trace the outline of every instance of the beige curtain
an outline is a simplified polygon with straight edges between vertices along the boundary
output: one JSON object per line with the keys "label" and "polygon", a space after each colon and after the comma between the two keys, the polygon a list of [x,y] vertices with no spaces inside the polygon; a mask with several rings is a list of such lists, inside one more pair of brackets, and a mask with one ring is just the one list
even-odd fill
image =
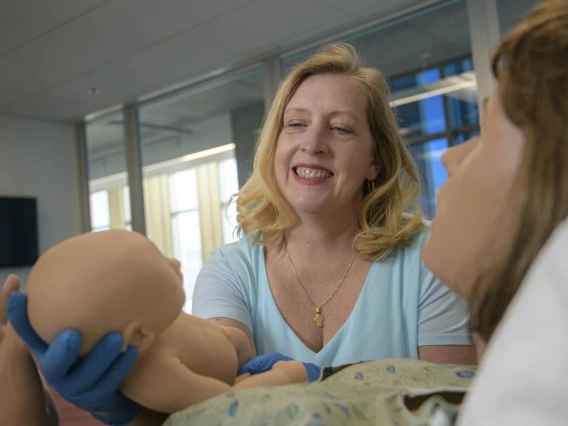
{"label": "beige curtain", "polygon": [[203,263],[209,258],[213,250],[221,246],[223,242],[221,216],[221,211],[219,187],[219,178],[218,163],[212,162],[196,166],[196,173],[198,192],[198,204],[201,234]]}
{"label": "beige curtain", "polygon": [[155,243],[165,256],[169,257],[173,257],[173,249],[171,227],[171,213],[169,199],[169,192],[168,175],[160,175],[155,177],[145,178],[143,182],[145,211],[146,229],[148,238]]}
{"label": "beige curtain", "polygon": [[123,187],[119,187],[108,190],[109,209],[110,221],[110,229],[125,229],[126,224],[125,219],[123,196]]}

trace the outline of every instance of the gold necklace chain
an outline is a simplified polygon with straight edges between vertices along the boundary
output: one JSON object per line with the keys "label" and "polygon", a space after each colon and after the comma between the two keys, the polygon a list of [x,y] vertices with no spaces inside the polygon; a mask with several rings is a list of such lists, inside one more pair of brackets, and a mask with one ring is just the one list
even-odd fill
{"label": "gold necklace chain", "polygon": [[285,238],[284,240],[285,248],[287,256],[289,262],[296,279],[310,303],[314,306],[316,310],[316,314],[313,319],[316,324],[319,328],[323,327],[323,323],[325,319],[321,311],[321,310],[333,297],[337,292],[343,283],[352,265],[355,258],[355,253],[354,253],[346,271],[338,285],[330,296],[318,307],[317,305],[308,294],[305,288],[299,278],[296,271],[287,248],[287,242]]}

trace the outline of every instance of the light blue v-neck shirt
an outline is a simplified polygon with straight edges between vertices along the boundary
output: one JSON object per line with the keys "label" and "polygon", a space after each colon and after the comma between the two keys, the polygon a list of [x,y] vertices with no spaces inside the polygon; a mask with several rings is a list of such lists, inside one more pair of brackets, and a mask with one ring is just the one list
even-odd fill
{"label": "light blue v-neck shirt", "polygon": [[424,265],[421,259],[421,248],[429,232],[425,230],[416,237],[412,244],[400,250],[388,259],[373,263],[359,297],[347,320],[332,339],[317,354],[309,349],[297,336],[283,318],[272,296],[265,266],[263,245],[253,244],[247,239],[224,246],[214,252],[198,276],[193,297],[192,314],[205,318],[223,317],[239,321],[251,330],[254,337],[258,355],[275,351],[304,362],[311,362],[321,366],[333,366],[361,361],[388,358],[418,358],[417,347],[429,345],[472,345],[467,304],[438,280]]}

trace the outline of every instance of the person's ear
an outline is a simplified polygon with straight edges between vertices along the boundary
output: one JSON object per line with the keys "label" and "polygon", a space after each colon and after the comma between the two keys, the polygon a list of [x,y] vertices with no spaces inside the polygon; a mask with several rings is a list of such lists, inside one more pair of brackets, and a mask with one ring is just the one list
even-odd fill
{"label": "person's ear", "polygon": [[138,348],[138,352],[141,353],[147,349],[154,341],[155,337],[154,332],[147,327],[141,324],[138,320],[128,323],[122,333],[122,337],[124,342],[122,350],[124,353],[128,346],[135,346]]}
{"label": "person's ear", "polygon": [[377,154],[375,154],[367,172],[366,176],[366,180],[371,181],[375,181],[377,178],[379,174],[381,169],[381,165]]}

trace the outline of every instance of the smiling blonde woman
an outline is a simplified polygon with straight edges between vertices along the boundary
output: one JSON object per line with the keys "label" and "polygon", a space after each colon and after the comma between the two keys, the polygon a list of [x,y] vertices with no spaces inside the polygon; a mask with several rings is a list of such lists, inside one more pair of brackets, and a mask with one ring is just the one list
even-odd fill
{"label": "smiling blonde woman", "polygon": [[[397,357],[452,363],[475,363],[470,337],[466,304],[431,274],[421,261],[420,250],[429,230],[416,203],[420,192],[420,181],[416,168],[398,131],[396,120],[388,102],[388,83],[378,70],[362,67],[352,45],[330,44],[298,65],[282,82],[260,133],[252,174],[237,196],[239,226],[244,238],[216,251],[205,265],[197,280],[193,300],[193,313],[228,326],[240,328],[249,336],[251,347],[265,357],[258,360],[265,369],[284,355],[321,366],[345,364],[363,360]],[[257,372],[253,362],[246,371]]]}

